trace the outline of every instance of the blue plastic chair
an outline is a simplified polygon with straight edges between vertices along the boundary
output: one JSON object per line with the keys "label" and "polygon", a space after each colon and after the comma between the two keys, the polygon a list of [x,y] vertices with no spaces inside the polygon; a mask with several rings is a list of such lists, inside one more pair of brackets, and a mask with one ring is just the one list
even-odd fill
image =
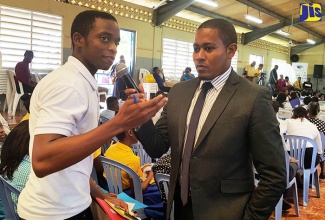
{"label": "blue plastic chair", "polygon": [[[296,216],[300,217],[299,208],[298,200],[297,185],[295,176],[290,182],[289,177],[290,167],[289,169],[290,157],[289,155],[286,151],[285,153],[286,166],[287,176],[287,185],[286,189],[288,189],[292,187],[294,187],[292,191],[293,191],[293,197],[296,214]],[[282,212],[283,198],[283,194],[280,199],[275,208],[275,220],[279,220],[282,219]]]}
{"label": "blue plastic chair", "polygon": [[[303,196],[303,206],[307,206],[308,200],[309,187],[310,179],[310,175],[312,175],[316,190],[316,194],[319,199],[320,195],[320,189],[318,172],[317,167],[315,164],[317,152],[318,147],[316,142],[310,138],[292,135],[287,135],[283,137],[289,145],[290,147],[290,156],[295,158],[299,162],[298,165],[298,172],[303,172],[304,177]],[[313,145],[313,150],[311,164],[310,168],[308,169],[304,167],[304,161],[306,146],[307,142],[308,142]]]}
{"label": "blue plastic chair", "polygon": [[[100,156],[100,158],[102,162],[106,176],[109,192],[112,193],[118,194],[122,192],[123,192],[122,183],[122,178],[121,171],[125,171],[132,179],[133,183],[135,199],[140,202],[143,203],[143,196],[142,191],[141,182],[140,178],[134,170],[123,164],[117,161],[106,158],[107,157]],[[144,212],[144,209],[141,209],[137,210],[137,216],[143,219],[147,218],[147,217]]]}
{"label": "blue plastic chair", "polygon": [[142,145],[139,141],[138,143],[132,145],[132,150],[134,153],[136,155],[140,157],[140,165],[142,166],[149,163],[152,163],[152,158],[147,154]]}
{"label": "blue plastic chair", "polygon": [[8,220],[18,220],[20,219],[17,213],[16,212],[16,205],[13,201],[12,198],[12,194],[14,194],[18,197],[20,193],[20,191],[15,188],[11,185],[1,176],[0,177],[0,198],[2,202],[4,209],[5,219]]}
{"label": "blue plastic chair", "polygon": [[[170,175],[161,173],[155,173],[154,176],[155,181],[162,196],[164,193],[167,199],[168,199],[168,197],[169,189],[168,191],[169,185]],[[169,220],[174,220],[174,204],[173,204],[170,216]],[[163,188],[162,190],[161,186],[162,184]]]}

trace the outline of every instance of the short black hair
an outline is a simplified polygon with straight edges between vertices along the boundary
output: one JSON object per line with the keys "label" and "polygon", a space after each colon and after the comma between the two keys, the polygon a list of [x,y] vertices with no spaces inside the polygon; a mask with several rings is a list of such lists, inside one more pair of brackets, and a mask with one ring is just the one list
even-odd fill
{"label": "short black hair", "polygon": [[32,54],[34,57],[34,54],[32,50],[26,50],[24,54],[24,58],[25,57],[30,54]]}
{"label": "short black hair", "polygon": [[160,69],[158,67],[154,67],[153,70],[154,73],[157,69]]}
{"label": "short black hair", "polygon": [[318,102],[310,102],[308,105],[309,115],[312,116],[317,116],[317,114],[318,114],[320,110],[320,106]]}
{"label": "short black hair", "polygon": [[128,131],[125,131],[117,135],[116,136],[120,142],[125,140],[126,136],[126,132]]}
{"label": "short black hair", "polygon": [[218,18],[214,19],[208,20],[204,22],[199,26],[198,30],[202,28],[208,28],[217,29],[219,37],[225,46],[227,47],[231,44],[233,43],[237,43],[237,34],[233,25],[233,24],[226,20]]}
{"label": "short black hair", "polygon": [[312,99],[313,102],[318,102],[319,100],[319,98],[315,96],[313,96]]}
{"label": "short black hair", "polygon": [[1,149],[1,157],[0,170],[0,174],[5,176],[9,179],[13,179],[13,173],[15,172],[25,156],[28,155],[30,135],[29,134],[29,120],[26,120],[19,123],[8,135]]}
{"label": "short black hair", "polygon": [[73,38],[73,34],[77,32],[83,36],[83,37],[87,37],[95,22],[97,18],[105,19],[110,20],[117,22],[116,18],[112,15],[108,13],[95,10],[87,10],[78,14],[75,18],[73,22],[71,27],[71,31],[70,35],[71,35],[72,46],[74,49]]}
{"label": "short black hair", "polygon": [[106,99],[107,109],[111,109],[109,108],[112,107],[114,104],[114,102],[118,101],[118,98],[114,96],[110,96],[112,97],[109,97]]}
{"label": "short black hair", "polygon": [[293,114],[292,118],[294,119],[301,118],[305,118],[307,115],[307,110],[303,107],[297,107],[293,109]]}
{"label": "short black hair", "polygon": [[306,105],[308,105],[312,100],[312,98],[308,96],[307,96],[303,99],[303,103]]}

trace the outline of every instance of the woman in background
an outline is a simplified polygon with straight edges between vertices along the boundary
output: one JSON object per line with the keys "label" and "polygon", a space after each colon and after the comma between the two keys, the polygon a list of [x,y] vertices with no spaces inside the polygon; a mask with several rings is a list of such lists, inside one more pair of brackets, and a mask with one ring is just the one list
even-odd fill
{"label": "woman in background", "polygon": [[[29,131],[29,120],[25,120],[19,124],[10,132],[5,141],[2,147],[1,152],[0,174],[13,186],[20,191],[24,188],[27,181],[30,173],[31,165],[29,155],[29,142],[30,138]],[[0,219],[4,219],[2,202],[0,202]],[[17,196],[13,196],[13,201],[17,204],[18,200]]]}

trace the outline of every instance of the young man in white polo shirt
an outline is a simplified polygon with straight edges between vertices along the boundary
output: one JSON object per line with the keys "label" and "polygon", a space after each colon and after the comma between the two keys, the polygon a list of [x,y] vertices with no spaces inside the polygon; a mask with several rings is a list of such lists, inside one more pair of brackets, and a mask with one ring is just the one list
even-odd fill
{"label": "young man in white polo shirt", "polygon": [[105,198],[118,205],[126,207],[125,203],[118,199],[103,194],[90,176],[93,164],[93,158],[92,153],[108,140],[120,133],[148,121],[168,101],[161,97],[148,101],[143,101],[144,94],[137,94],[138,104],[134,103],[131,99],[127,100],[114,118],[101,126],[97,127],[99,116],[99,99],[97,83],[94,76],[98,69],[109,69],[113,62],[117,51],[117,46],[120,40],[119,26],[115,18],[107,13],[95,11],[84,11],[77,15],[72,25],[71,32],[71,37],[73,48],[73,54],[68,59],[67,63],[51,73],[40,82],[34,91],[31,101],[30,132],[31,137],[29,151],[33,168],[26,186],[20,195],[18,205],[18,214],[23,219],[43,220],[72,219],[93,219],[89,207],[91,203],[91,197]]}

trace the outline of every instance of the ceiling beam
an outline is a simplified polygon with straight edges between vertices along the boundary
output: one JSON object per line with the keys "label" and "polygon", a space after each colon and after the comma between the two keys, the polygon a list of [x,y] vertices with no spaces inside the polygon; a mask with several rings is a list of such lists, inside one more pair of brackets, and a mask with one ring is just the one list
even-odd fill
{"label": "ceiling beam", "polygon": [[290,54],[297,54],[308,49],[312,48],[321,44],[325,43],[325,40],[321,40],[323,41],[318,42],[315,44],[307,44],[295,46],[290,48]]}
{"label": "ceiling beam", "polygon": [[[248,0],[235,0],[243,4],[256,9],[275,18],[276,18],[281,22],[287,23],[291,24],[291,19],[288,19],[274,12],[270,11],[270,10],[259,5],[255,3]],[[293,26],[317,37],[321,39],[324,39],[324,36],[303,26],[299,24],[300,20],[296,20],[296,23],[293,23]]]}
{"label": "ceiling beam", "polygon": [[[286,23],[290,21],[287,21],[283,22],[273,25],[263,28],[258,29],[244,34],[244,35],[242,38],[242,43],[245,45],[255,40],[270,34],[288,25],[288,24]],[[295,22],[296,18],[294,21]],[[299,21],[299,18],[298,19]]]}
{"label": "ceiling beam", "polygon": [[[234,25],[248,29],[255,31],[260,30],[256,27],[251,25],[249,25],[246,23],[235,20],[228,17],[227,17],[210,12],[203,9],[192,6],[190,6],[186,8],[186,10],[199,14],[209,17],[214,18],[219,18],[224,19],[230,22]],[[289,41],[290,39],[286,37],[277,35],[278,34],[270,34],[268,35],[285,41]],[[243,44],[243,39],[244,35],[242,38],[242,42]]]}
{"label": "ceiling beam", "polygon": [[159,7],[153,11],[153,23],[155,26],[159,26],[160,25],[167,20],[175,15],[179,12],[187,7],[192,4],[195,0],[178,0],[176,1],[168,2],[168,3]]}

